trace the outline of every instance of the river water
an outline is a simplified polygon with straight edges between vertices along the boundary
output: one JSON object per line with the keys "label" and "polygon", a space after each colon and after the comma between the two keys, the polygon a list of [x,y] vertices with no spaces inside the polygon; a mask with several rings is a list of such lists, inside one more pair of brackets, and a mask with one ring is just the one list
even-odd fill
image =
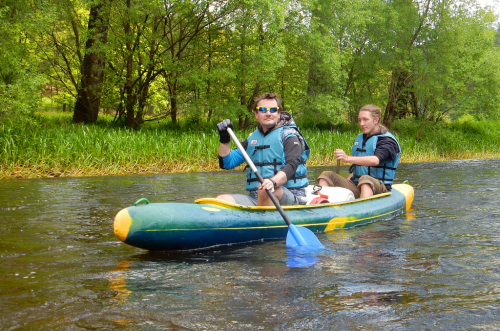
{"label": "river water", "polygon": [[[358,228],[317,235],[326,248],[317,254],[315,263],[308,267],[292,267],[287,263],[289,256],[284,240],[237,245],[194,252],[149,252],[123,244],[115,238],[112,225],[115,213],[144,196],[152,202],[180,201],[190,202],[199,197],[212,196],[225,192],[243,192],[243,172],[229,172],[84,178],[0,181],[0,329],[5,330],[493,330],[500,329],[500,233],[499,226],[500,160],[465,160],[436,163],[403,164],[398,171],[398,181],[409,180],[416,190],[411,213],[388,221],[380,221]],[[310,178],[317,176],[324,168],[312,168]]]}

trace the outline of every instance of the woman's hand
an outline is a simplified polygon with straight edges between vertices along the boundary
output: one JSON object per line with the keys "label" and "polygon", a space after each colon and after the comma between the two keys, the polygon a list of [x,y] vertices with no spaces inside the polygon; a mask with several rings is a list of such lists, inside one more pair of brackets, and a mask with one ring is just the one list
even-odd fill
{"label": "woman's hand", "polygon": [[334,152],[336,159],[341,161],[345,163],[348,163],[349,156],[341,149],[336,149]]}

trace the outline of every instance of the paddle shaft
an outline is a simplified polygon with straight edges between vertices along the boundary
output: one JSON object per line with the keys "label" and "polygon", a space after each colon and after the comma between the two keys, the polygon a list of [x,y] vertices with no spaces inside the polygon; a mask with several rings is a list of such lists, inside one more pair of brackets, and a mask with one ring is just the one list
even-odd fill
{"label": "paddle shaft", "polygon": [[336,171],[337,169],[337,174],[341,173],[340,172],[340,160],[337,160],[337,167]]}
{"label": "paddle shaft", "polygon": [[[264,179],[258,171],[254,164],[237,138],[231,128],[227,128],[228,132],[240,151],[248,164],[256,176],[260,183],[263,183]],[[269,197],[283,218],[287,225],[291,225],[292,224],[276,197],[271,191],[267,190],[266,191]]]}

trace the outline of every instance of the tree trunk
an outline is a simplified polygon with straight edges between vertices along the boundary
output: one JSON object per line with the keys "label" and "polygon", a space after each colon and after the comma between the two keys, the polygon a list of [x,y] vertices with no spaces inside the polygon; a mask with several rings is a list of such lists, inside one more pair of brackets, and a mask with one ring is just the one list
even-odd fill
{"label": "tree trunk", "polygon": [[[243,79],[240,83],[240,105],[243,106],[247,108],[246,95],[246,88],[244,80]],[[246,115],[240,115],[238,119],[239,119],[238,124],[239,129],[243,129],[248,116],[248,115],[244,114]]]}
{"label": "tree trunk", "polygon": [[[211,95],[211,80],[210,76],[212,73],[212,34],[208,32],[208,37],[207,46],[208,50],[207,59],[207,67],[208,77],[209,77],[206,82],[207,84],[206,92],[207,100],[211,100],[210,93]],[[211,104],[209,101],[208,106],[207,122],[208,124],[211,120],[213,113],[213,109]],[[209,26],[209,31],[210,29],[210,24]]]}
{"label": "tree trunk", "polygon": [[250,122],[250,118],[251,118],[255,110],[252,108],[254,100],[259,95],[260,91],[260,83],[257,83],[253,91],[252,97],[249,100],[247,106],[248,113],[245,118],[244,126],[245,128],[249,126]]}
{"label": "tree trunk", "polygon": [[73,119],[75,123],[85,122],[86,123],[94,123],[97,121],[101,98],[102,84],[104,80],[105,58],[104,46],[107,41],[107,33],[109,25],[109,1],[104,1],[92,7],[91,6],[88,24],[89,37],[86,42],[84,59],[81,68],[81,80],[80,85],[77,89],[77,98],[75,103]]}
{"label": "tree trunk", "polygon": [[[208,105],[208,110],[207,119],[207,123],[210,123],[213,113],[213,109],[211,104],[209,102]],[[211,84],[210,80],[208,80],[207,83],[207,87],[206,91],[207,99],[210,100]],[[210,69],[210,64],[209,66],[209,71]]]}
{"label": "tree trunk", "polygon": [[171,109],[171,117],[172,123],[176,124],[177,122],[177,99],[175,95],[170,97]]}
{"label": "tree trunk", "polygon": [[413,91],[414,87],[411,77],[411,73],[405,70],[395,69],[392,74],[392,78],[389,90],[389,100],[387,104],[383,122],[385,126],[389,129],[392,122],[396,119],[408,116],[418,111],[417,96]]}
{"label": "tree trunk", "polygon": [[147,104],[149,89],[151,82],[153,78],[154,65],[152,60],[153,60],[155,54],[154,53],[156,42],[152,41],[149,56],[149,60],[150,60],[146,74],[144,79],[138,88],[138,108],[136,112],[135,118],[135,122],[137,126],[144,122],[144,116],[146,112],[146,108]]}
{"label": "tree trunk", "polygon": [[411,113],[414,117],[418,118],[419,117],[418,100],[416,95],[414,92],[410,92],[410,99]]}
{"label": "tree trunk", "polygon": [[168,83],[169,92],[170,98],[170,115],[172,122],[172,123],[176,124],[177,122],[177,111],[178,113],[177,104],[177,80],[175,79],[173,83]]}
{"label": "tree trunk", "polygon": [[[126,21],[124,25],[124,31],[126,36],[128,36],[126,44],[127,55],[126,60],[126,80],[124,88],[126,120],[127,127],[134,129],[138,128],[139,123],[136,121],[134,109],[137,99],[134,93],[134,88],[132,79],[133,71],[133,55],[132,34],[132,30],[130,22]],[[127,16],[131,15],[130,14],[131,0],[126,0],[127,12]]]}
{"label": "tree trunk", "polygon": [[407,81],[410,75],[407,71],[404,71],[400,69],[394,69],[392,72],[392,76],[391,83],[389,89],[389,98],[384,115],[383,124],[389,129],[394,119],[399,118],[403,116],[409,111],[408,106],[409,101],[410,103],[409,96],[410,92],[407,85]]}

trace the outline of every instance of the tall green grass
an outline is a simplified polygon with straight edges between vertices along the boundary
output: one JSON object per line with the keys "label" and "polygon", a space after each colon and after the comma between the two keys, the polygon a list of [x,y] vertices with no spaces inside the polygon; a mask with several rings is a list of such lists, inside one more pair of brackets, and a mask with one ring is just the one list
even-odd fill
{"label": "tall green grass", "polygon": [[[190,172],[209,171],[218,170],[218,157],[219,136],[215,128],[202,131],[166,129],[158,124],[145,125],[138,131],[121,128],[112,128],[106,121],[98,125],[78,125],[70,123],[70,115],[44,115],[29,123],[13,123],[9,122],[0,124],[0,178],[23,177],[78,176],[137,173]],[[427,123],[405,120],[394,123],[391,131],[397,136],[402,148],[402,162],[436,161],[454,159],[500,157],[500,152],[494,147],[500,145],[500,124],[491,122],[439,123]],[[309,166],[335,165],[334,150],[338,147],[350,152],[352,142],[360,130],[352,130],[347,126],[336,130],[300,129],[311,148]],[[236,130],[237,137],[245,139],[252,130]],[[420,141],[416,139],[421,129]]]}
{"label": "tall green grass", "polygon": [[100,173],[111,174],[151,172],[200,171],[208,164],[212,163],[218,147],[218,140],[213,132],[212,134],[189,132],[180,133],[162,130],[133,131],[121,128],[109,128],[97,126],[84,126],[68,124],[59,127],[37,126],[10,126],[3,124],[0,128],[0,171],[3,177],[10,177],[4,172],[12,172],[15,177],[19,171],[30,169],[35,173],[40,172],[55,175],[99,174]]}
{"label": "tall green grass", "polygon": [[[500,144],[500,123],[487,121],[474,122],[434,123],[425,123],[420,121],[400,120],[393,125],[392,130],[398,138],[402,148],[403,154],[402,158],[403,162],[439,161],[453,159],[484,158],[492,158],[499,157],[500,153],[496,147]],[[420,130],[423,132],[420,135],[420,140],[416,141]]]}

